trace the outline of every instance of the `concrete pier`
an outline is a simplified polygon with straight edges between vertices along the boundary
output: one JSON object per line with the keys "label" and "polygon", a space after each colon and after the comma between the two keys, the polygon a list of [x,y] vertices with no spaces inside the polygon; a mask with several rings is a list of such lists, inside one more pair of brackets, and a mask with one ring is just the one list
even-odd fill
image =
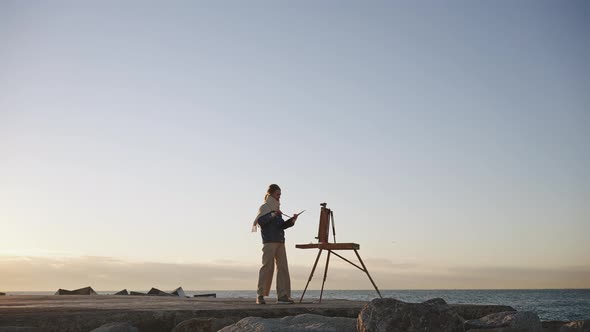
{"label": "concrete pier", "polygon": [[146,296],[119,296],[107,295],[85,296],[57,296],[53,295],[43,296],[20,295],[0,297],[0,332],[5,326],[36,327],[41,331],[54,332],[87,332],[104,324],[114,322],[129,322],[143,332],[169,332],[182,321],[193,318],[211,318],[213,331],[236,322],[244,317],[253,316],[267,318],[276,318],[309,313],[321,315],[356,318],[366,302],[343,300],[323,300],[321,304],[310,302],[288,305],[274,303],[274,299],[267,298],[267,305],[257,305],[254,298],[189,298]]}

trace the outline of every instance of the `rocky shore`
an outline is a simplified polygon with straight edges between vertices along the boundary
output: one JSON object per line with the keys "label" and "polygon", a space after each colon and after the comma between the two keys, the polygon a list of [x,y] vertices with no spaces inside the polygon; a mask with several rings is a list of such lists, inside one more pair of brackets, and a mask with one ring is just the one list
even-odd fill
{"label": "rocky shore", "polygon": [[324,300],[322,304],[308,303],[289,305],[272,304],[256,305],[252,299],[192,298],[169,296],[138,296],[74,295],[56,296],[1,296],[0,301],[0,332],[16,331],[23,332],[90,332],[149,332],[220,331],[224,332],[247,331],[336,331],[340,332],[355,331],[367,332],[378,331],[439,331],[512,332],[523,331],[546,332],[590,331],[590,321],[563,322],[559,321],[542,322],[535,313],[515,311],[512,307],[501,305],[460,305],[448,304],[442,299],[433,299],[420,303],[407,303],[392,298],[376,299],[370,302],[339,300]]}

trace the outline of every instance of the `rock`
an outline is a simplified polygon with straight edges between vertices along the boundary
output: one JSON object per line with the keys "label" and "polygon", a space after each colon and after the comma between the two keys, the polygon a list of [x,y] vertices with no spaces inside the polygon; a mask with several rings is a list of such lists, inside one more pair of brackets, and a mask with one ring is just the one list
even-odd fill
{"label": "rock", "polygon": [[504,327],[500,327],[502,328],[498,328],[472,329],[466,331],[469,332],[529,332],[531,331],[525,328],[516,328]]}
{"label": "rock", "polygon": [[139,332],[139,330],[135,327],[129,324],[130,323],[126,323],[114,322],[116,323],[111,323],[105,324],[97,328],[90,331],[91,332]]}
{"label": "rock", "polygon": [[560,328],[559,332],[569,332],[571,331],[590,332],[590,320],[579,320],[577,321],[573,321],[565,324]]}
{"label": "rock", "polygon": [[245,317],[233,316],[225,316],[222,318],[214,318],[212,324],[213,325],[211,331],[218,331],[223,328],[231,325],[236,323]]}
{"label": "rock", "polygon": [[243,319],[232,325],[223,328],[217,332],[270,332],[274,331],[291,332],[309,331],[318,332],[356,332],[356,319],[343,317],[329,317],[312,314],[302,314],[295,316],[289,316],[282,318],[276,318],[266,319],[258,317],[248,317]]}
{"label": "rock", "polygon": [[517,311],[510,306],[502,305],[485,305],[463,304],[449,304],[450,307],[462,317],[467,320],[477,319],[488,315],[494,313],[509,311]]}
{"label": "rock", "polygon": [[208,318],[196,318],[192,319],[186,320],[178,324],[171,332],[208,332],[212,331],[213,320]]}
{"label": "rock", "polygon": [[147,295],[156,296],[173,296],[172,294],[162,291],[156,288],[151,288],[151,289],[147,294]]}
{"label": "rock", "polygon": [[358,331],[362,332],[393,331],[406,331],[410,332],[417,331],[427,331],[464,332],[463,326],[464,320],[442,299],[433,299],[420,303],[408,303],[391,298],[384,298],[382,299],[374,299],[363,308],[358,316],[357,325]]}
{"label": "rock", "polygon": [[148,294],[139,292],[132,291],[131,290],[130,295],[135,296],[145,296]]}
{"label": "rock", "polygon": [[181,288],[183,287],[178,287],[178,288],[174,290],[174,291],[170,293],[173,295],[175,295],[181,297],[186,297],[186,295],[183,289]]}
{"label": "rock", "polygon": [[552,320],[554,321],[543,321],[541,322],[542,330],[544,332],[559,332],[561,326],[569,322],[565,321],[558,321]]}
{"label": "rock", "polygon": [[423,302],[423,304],[443,305],[448,305],[444,299],[440,298],[434,298]]}
{"label": "rock", "polygon": [[0,332],[40,332],[45,331],[41,329],[36,327],[24,327],[6,326],[0,326]]}
{"label": "rock", "polygon": [[122,290],[114,294],[115,295],[129,295],[128,291],[125,289]]}
{"label": "rock", "polygon": [[0,291],[0,296],[5,296],[6,294],[7,293],[1,292]]}
{"label": "rock", "polygon": [[97,293],[90,287],[85,287],[72,291],[63,289],[59,289],[55,294],[56,295],[97,295]]}
{"label": "rock", "polygon": [[253,316],[269,318],[280,318],[308,313],[329,316],[347,317],[355,319],[366,302],[358,301],[323,299],[322,304],[280,305],[271,304],[264,306],[257,306],[251,298],[225,298],[221,301],[206,300],[202,301],[177,297],[143,296],[118,296],[110,295],[88,296],[64,296],[41,295],[37,296],[14,296],[0,297],[0,326],[36,326],[44,332],[88,332],[104,324],[114,322],[128,322],[142,332],[169,332],[180,322],[194,318],[214,318],[212,331],[217,331],[222,328],[233,324],[246,317]]}
{"label": "rock", "polygon": [[491,314],[478,319],[465,321],[465,331],[473,330],[502,328],[521,329],[532,332],[541,331],[542,327],[539,317],[535,313],[526,311],[521,312],[515,311],[511,311],[507,312],[503,312]]}
{"label": "rock", "polygon": [[196,294],[192,296],[194,297],[211,297],[216,298],[216,293],[208,293],[206,294]]}

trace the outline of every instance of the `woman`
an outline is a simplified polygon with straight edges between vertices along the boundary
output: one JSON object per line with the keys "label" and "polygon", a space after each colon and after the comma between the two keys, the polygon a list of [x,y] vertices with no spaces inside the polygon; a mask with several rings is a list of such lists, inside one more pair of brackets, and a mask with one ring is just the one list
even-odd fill
{"label": "woman", "polygon": [[253,226],[260,225],[263,244],[262,266],[259,272],[257,295],[256,304],[265,304],[264,296],[268,296],[270,291],[276,260],[277,272],[277,279],[276,283],[277,295],[277,303],[282,304],[292,304],[291,293],[290,279],[286,254],[285,245],[284,230],[293,226],[299,215],[295,214],[288,221],[283,220],[280,205],[281,190],[279,186],[275,184],[271,184],[268,189],[265,198],[265,202],[260,208],[257,216],[254,222]]}

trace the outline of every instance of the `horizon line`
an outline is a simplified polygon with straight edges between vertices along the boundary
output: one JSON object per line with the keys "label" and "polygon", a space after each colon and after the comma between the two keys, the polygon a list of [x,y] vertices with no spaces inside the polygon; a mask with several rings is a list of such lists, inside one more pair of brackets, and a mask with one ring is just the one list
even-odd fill
{"label": "horizon line", "polygon": [[[518,290],[522,291],[535,290],[590,290],[590,288],[463,288],[416,288],[412,289],[380,289],[380,291],[473,291],[496,290],[500,291],[504,290],[511,291]],[[257,291],[254,289],[186,289],[185,292],[206,291],[213,291],[228,292],[226,291],[242,292]],[[53,290],[14,291],[5,290],[6,295],[10,295],[7,293],[22,293],[45,292],[53,292]],[[324,289],[324,291],[376,291],[373,289]],[[120,290],[97,290],[100,292],[116,292]],[[320,291],[320,289],[307,289],[307,291]],[[294,289],[291,291],[303,291],[303,289]],[[107,294],[98,294],[101,295],[109,295]],[[93,286],[85,286],[89,288]],[[142,291],[143,289],[137,290]]]}

